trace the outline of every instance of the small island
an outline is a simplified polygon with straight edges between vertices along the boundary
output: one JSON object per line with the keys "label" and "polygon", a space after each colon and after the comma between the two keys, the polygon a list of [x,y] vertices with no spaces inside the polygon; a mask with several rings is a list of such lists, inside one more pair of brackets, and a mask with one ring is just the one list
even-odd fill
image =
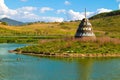
{"label": "small island", "polygon": [[77,39],[72,38],[74,39],[62,40],[58,40],[46,41],[42,42],[44,41],[38,42],[40,43],[36,45],[26,46],[22,48],[18,48],[15,50],[14,50],[10,52],[15,52],[15,53],[28,55],[41,56],[46,56],[63,57],[120,57],[120,41],[116,39],[106,38],[97,38],[97,39],[93,41],[89,41]]}

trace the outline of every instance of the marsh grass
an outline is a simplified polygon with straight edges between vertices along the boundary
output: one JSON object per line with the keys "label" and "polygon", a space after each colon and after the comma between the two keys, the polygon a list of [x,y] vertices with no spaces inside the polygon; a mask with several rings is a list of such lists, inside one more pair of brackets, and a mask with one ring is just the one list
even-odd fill
{"label": "marsh grass", "polygon": [[84,54],[83,53],[85,54],[94,53],[92,54],[97,53],[112,53],[110,54],[115,53],[120,53],[120,39],[111,38],[107,37],[100,37],[102,38],[97,38],[97,39],[93,41],[94,40],[88,40],[76,39],[72,38],[66,39],[61,39],[48,41],[46,40],[45,42],[45,39],[43,43],[43,41],[39,41],[39,44],[38,45],[30,46],[29,46],[22,48],[16,49],[19,50],[26,52],[30,52],[41,53],[41,52],[48,53],[80,53]]}

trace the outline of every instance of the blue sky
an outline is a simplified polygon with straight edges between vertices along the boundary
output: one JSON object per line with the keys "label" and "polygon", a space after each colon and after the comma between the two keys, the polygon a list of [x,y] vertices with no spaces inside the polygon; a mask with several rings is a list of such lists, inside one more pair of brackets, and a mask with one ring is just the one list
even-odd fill
{"label": "blue sky", "polygon": [[120,9],[120,0],[0,0],[0,18],[7,17],[17,20],[25,22],[40,21],[54,22],[58,22],[74,20],[82,20],[80,19],[84,18],[84,9],[87,8],[87,17],[90,17],[96,14],[102,13],[105,12],[109,12],[113,10],[116,10]]}

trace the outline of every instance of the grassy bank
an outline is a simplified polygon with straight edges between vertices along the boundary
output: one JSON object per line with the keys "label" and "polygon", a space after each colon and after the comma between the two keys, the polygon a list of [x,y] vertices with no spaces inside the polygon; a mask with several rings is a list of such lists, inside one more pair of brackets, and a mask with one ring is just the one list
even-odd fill
{"label": "grassy bank", "polygon": [[21,43],[26,44],[24,43],[29,44],[36,44],[40,41],[43,40],[47,40],[60,39],[64,37],[62,36],[2,36],[4,37],[0,37],[0,43]]}
{"label": "grassy bank", "polygon": [[76,39],[72,39],[58,40],[47,41],[43,40],[44,41],[39,41],[39,44],[38,45],[28,46],[21,48],[16,49],[16,51],[23,53],[29,53],[42,54],[46,53],[44,54],[60,54],[58,53],[63,54],[120,54],[120,39],[111,38],[105,37],[101,37],[103,38],[98,38],[97,40],[93,41],[89,41],[77,39],[76,41]]}

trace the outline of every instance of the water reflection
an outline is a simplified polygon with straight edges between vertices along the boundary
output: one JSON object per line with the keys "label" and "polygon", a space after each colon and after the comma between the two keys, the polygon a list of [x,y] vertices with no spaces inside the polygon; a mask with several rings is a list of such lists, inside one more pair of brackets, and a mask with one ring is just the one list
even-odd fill
{"label": "water reflection", "polygon": [[80,76],[78,80],[90,80],[90,77],[92,72],[93,60],[91,59],[81,59],[80,61],[79,59],[78,68],[78,73]]}
{"label": "water reflection", "polygon": [[[61,61],[67,64],[67,63],[71,64],[71,63],[75,65],[75,67],[73,68],[76,72],[73,74],[77,74],[73,76],[75,77],[76,76],[76,78],[72,79],[68,79],[71,80],[119,80],[120,78],[120,71],[119,73],[120,69],[120,62],[119,64],[120,58],[83,58],[85,59],[77,58],[79,59],[71,58],[63,58],[65,59],[61,58],[51,58],[51,60],[57,61]],[[69,70],[70,67],[68,67],[68,69],[71,73],[72,72],[70,68]]]}
{"label": "water reflection", "polygon": [[8,50],[17,48],[18,47],[23,46],[25,45],[13,44],[0,44],[0,80],[119,80],[120,78],[120,62],[119,64],[120,58],[82,58],[53,58],[46,57],[40,58],[42,57],[29,56],[23,55],[11,54],[7,52]]}

